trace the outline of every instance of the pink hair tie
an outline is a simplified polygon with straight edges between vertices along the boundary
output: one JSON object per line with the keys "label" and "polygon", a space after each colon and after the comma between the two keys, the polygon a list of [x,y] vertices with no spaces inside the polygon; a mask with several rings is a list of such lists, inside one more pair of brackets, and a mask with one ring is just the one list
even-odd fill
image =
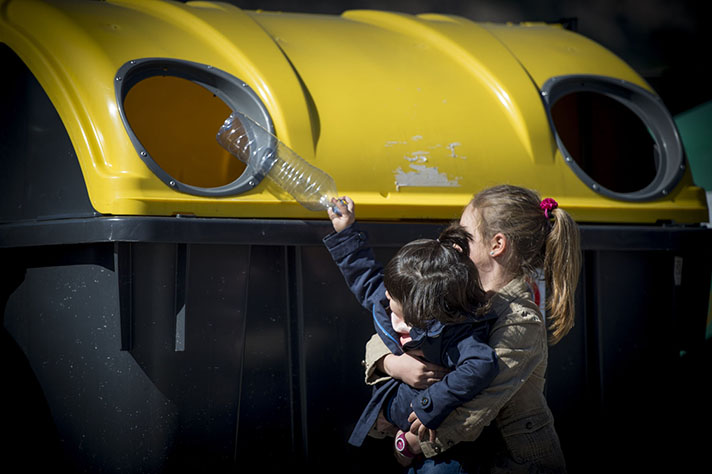
{"label": "pink hair tie", "polygon": [[552,211],[558,207],[558,203],[552,198],[545,198],[540,202],[539,206],[544,212],[545,217],[549,220],[549,211]]}

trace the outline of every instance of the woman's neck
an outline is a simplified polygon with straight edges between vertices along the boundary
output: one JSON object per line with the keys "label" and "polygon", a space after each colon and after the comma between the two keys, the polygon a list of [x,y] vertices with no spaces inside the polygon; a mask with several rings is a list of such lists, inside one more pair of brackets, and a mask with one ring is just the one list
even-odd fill
{"label": "woman's neck", "polygon": [[505,269],[502,265],[495,263],[488,271],[480,273],[481,285],[487,294],[497,292],[509,283],[514,277],[514,275],[507,271]]}

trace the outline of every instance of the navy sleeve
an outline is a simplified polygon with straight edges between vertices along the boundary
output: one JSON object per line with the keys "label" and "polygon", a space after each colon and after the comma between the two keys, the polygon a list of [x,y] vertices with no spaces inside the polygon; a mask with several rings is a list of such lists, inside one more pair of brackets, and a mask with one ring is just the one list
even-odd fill
{"label": "navy sleeve", "polygon": [[[488,324],[479,324],[472,328],[464,338],[455,339],[443,349],[444,353],[440,362],[446,366],[455,368],[440,381],[421,391],[415,390],[402,383],[389,405],[388,416],[398,427],[407,422],[408,417],[413,410],[426,427],[436,429],[452,410],[473,398],[490,384],[499,371],[498,362],[495,351],[483,342],[488,332]],[[460,326],[459,331],[463,331],[464,326]]]}
{"label": "navy sleeve", "polygon": [[413,412],[411,405],[412,400],[418,396],[420,391],[400,381],[397,390],[384,408],[384,413],[388,421],[404,431],[408,430],[411,424],[408,420],[409,415]]}
{"label": "navy sleeve", "polygon": [[428,428],[436,429],[449,414],[455,408],[471,400],[492,382],[499,370],[496,355],[493,349],[485,343],[479,341],[476,336],[472,334],[447,350],[447,358],[456,365],[454,370],[449,373],[440,381],[421,391],[411,401],[412,410],[416,413],[420,421]]}
{"label": "navy sleeve", "polygon": [[339,233],[332,233],[325,237],[323,241],[345,279],[348,286],[359,302],[367,310],[371,311],[374,303],[382,304],[386,301],[382,267],[376,261],[372,251],[368,245],[367,236],[355,224]]}
{"label": "navy sleeve", "polygon": [[383,268],[376,260],[365,233],[355,224],[338,233],[331,233],[322,240],[345,279],[348,286],[361,305],[371,312],[376,331],[390,350],[396,354],[401,354],[402,350],[398,337],[393,329],[390,318],[390,313],[385,309],[388,303],[385,294],[385,287],[383,283]]}

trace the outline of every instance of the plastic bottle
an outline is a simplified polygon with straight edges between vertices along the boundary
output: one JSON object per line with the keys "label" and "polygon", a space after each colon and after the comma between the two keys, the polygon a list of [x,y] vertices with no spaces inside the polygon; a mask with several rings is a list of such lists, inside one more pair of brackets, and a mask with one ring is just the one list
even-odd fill
{"label": "plastic bottle", "polygon": [[323,211],[329,208],[338,213],[337,208],[331,202],[331,198],[337,196],[337,190],[333,178],[322,170],[310,164],[249,117],[234,111],[224,122],[217,134],[218,143],[247,165],[255,176],[261,178],[266,176],[291,195],[297,201],[306,208],[313,211]]}

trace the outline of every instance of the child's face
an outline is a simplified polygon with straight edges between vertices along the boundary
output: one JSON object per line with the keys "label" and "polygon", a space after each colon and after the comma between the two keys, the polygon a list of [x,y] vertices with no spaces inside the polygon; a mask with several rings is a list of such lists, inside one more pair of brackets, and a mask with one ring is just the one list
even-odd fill
{"label": "child's face", "polygon": [[389,306],[392,313],[396,316],[401,319],[404,319],[401,305],[396,299],[392,298],[388,291],[386,291],[386,297],[388,298],[389,302]]}

